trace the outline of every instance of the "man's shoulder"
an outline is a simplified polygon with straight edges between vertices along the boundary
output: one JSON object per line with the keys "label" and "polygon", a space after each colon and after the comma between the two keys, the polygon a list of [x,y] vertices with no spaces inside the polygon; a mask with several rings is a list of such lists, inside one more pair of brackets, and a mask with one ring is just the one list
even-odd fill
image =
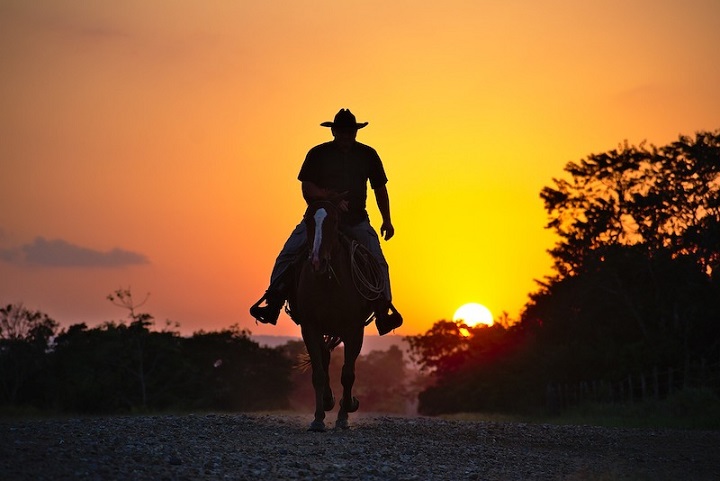
{"label": "man's shoulder", "polygon": [[324,151],[328,150],[333,148],[333,145],[332,141],[329,141],[316,145],[309,150],[309,153]]}
{"label": "man's shoulder", "polygon": [[370,153],[376,155],[377,153],[375,149],[369,145],[358,142],[356,142],[356,148],[365,152]]}
{"label": "man's shoulder", "polygon": [[[307,157],[310,158],[336,154],[339,151],[333,141],[330,141],[316,145],[308,151]],[[353,147],[353,151],[357,154],[358,152],[362,157],[371,158],[379,158],[379,156],[374,148],[368,145],[356,141]]]}

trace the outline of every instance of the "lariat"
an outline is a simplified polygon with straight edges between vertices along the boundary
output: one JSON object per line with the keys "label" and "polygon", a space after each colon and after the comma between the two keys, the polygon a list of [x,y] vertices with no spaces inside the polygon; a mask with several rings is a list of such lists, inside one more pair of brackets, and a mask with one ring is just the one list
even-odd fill
{"label": "lariat", "polygon": [[366,300],[371,301],[379,299],[384,294],[386,280],[381,267],[378,261],[366,247],[353,240],[350,246],[351,268],[353,281],[357,290]]}

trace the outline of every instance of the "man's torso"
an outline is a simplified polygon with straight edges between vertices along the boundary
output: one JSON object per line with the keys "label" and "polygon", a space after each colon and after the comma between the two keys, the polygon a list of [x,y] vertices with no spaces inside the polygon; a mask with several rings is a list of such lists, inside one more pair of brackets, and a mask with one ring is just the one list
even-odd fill
{"label": "man's torso", "polygon": [[357,142],[348,150],[342,150],[332,141],[317,146],[309,151],[298,176],[299,180],[312,182],[320,187],[334,190],[339,193],[348,192],[346,198],[349,203],[348,211],[343,217],[342,222],[352,225],[367,219],[366,204],[368,179],[374,188],[384,185],[387,181],[381,160],[375,150],[368,146]]}

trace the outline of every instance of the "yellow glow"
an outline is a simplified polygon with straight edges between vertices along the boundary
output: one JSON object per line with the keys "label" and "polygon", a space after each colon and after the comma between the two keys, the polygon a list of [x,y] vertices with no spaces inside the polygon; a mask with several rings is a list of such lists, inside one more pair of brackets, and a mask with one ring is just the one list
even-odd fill
{"label": "yellow glow", "polygon": [[[265,291],[275,257],[305,209],[296,175],[309,148],[331,139],[329,130],[318,125],[346,107],[369,126],[358,133],[358,140],[377,149],[386,167],[395,238],[381,244],[390,266],[394,303],[406,319],[398,335],[421,334],[469,299],[481,298],[491,311],[517,318],[538,280],[551,272],[548,251],[555,243],[538,193],[570,162],[613,148],[625,140],[663,145],[684,134],[720,128],[720,62],[715,61],[720,40],[720,3],[706,0],[613,2],[595,0],[394,2],[386,0],[293,2],[283,0],[204,2],[177,0],[109,2],[58,0],[51,2],[0,2],[0,103],[0,167],[0,303],[22,301],[29,308],[44,310],[64,326],[77,322],[98,323],[125,315],[104,298],[120,286],[152,294],[145,308],[160,321],[177,320],[185,332],[223,328],[236,323],[256,334],[299,335],[299,328],[283,314],[277,326],[256,325],[247,310]],[[100,252],[120,248],[146,255],[150,264],[109,269],[69,269],[19,265],[4,261],[4,252],[19,252],[38,235]],[[377,230],[380,216],[370,191],[367,210]]]}
{"label": "yellow glow", "polygon": [[480,324],[490,326],[494,323],[493,316],[489,309],[478,303],[467,303],[457,309],[453,317],[453,321],[458,322],[462,322],[469,327],[474,327]]}

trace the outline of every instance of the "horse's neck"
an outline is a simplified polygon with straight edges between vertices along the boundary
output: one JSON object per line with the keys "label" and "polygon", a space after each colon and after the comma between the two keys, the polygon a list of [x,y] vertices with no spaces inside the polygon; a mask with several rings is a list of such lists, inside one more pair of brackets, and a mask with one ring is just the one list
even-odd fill
{"label": "horse's neck", "polygon": [[331,272],[331,278],[332,278],[343,283],[345,279],[351,277],[350,244],[352,239],[341,233],[337,232],[337,233],[332,234],[336,236],[329,251],[329,269]]}
{"label": "horse's neck", "polygon": [[348,262],[349,256],[349,241],[347,237],[339,233],[335,233],[335,237],[329,251],[331,266],[336,267]]}

